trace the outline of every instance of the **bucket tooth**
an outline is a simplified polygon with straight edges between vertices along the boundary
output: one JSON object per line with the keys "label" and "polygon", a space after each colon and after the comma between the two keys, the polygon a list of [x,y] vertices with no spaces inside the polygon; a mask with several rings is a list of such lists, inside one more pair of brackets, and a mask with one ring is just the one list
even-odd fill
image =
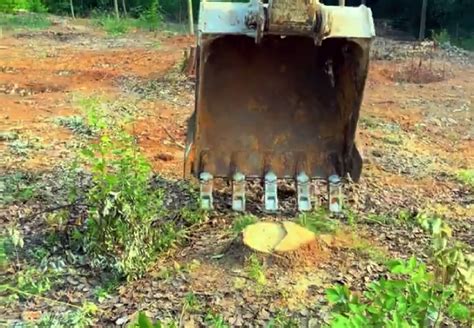
{"label": "bucket tooth", "polygon": [[278,210],[278,206],[277,183],[277,177],[274,172],[270,171],[265,175],[264,201],[265,209],[266,212],[275,212]]}
{"label": "bucket tooth", "polygon": [[207,172],[202,172],[200,175],[200,200],[201,208],[205,210],[209,210],[213,209],[213,175]]}
{"label": "bucket tooth", "polygon": [[296,181],[297,179],[297,196],[298,210],[301,211],[310,211],[311,209],[311,205],[310,182],[310,178],[303,172],[302,172],[297,175]]}
{"label": "bucket tooth", "polygon": [[232,209],[235,211],[243,212],[245,211],[246,203],[245,192],[246,186],[245,175],[239,172],[237,172],[233,175],[232,194]]}
{"label": "bucket tooth", "polygon": [[331,175],[328,179],[328,193],[329,207],[329,211],[334,214],[340,214],[342,211],[343,200],[342,189],[342,183],[341,178],[337,175]]}

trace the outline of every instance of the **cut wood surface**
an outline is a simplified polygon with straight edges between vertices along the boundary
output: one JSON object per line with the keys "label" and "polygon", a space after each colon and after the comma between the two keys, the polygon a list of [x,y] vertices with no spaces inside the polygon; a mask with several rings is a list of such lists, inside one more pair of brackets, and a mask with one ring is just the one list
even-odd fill
{"label": "cut wood surface", "polygon": [[243,239],[243,243],[250,248],[256,251],[267,253],[278,252],[289,252],[294,251],[305,245],[306,245],[315,240],[316,237],[314,233],[295,223],[288,221],[282,222],[259,222],[248,226],[242,231]]}

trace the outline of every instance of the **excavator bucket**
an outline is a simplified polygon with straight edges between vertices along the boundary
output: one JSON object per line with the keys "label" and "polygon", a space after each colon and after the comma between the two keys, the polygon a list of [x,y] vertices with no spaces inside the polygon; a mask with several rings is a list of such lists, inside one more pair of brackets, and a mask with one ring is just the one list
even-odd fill
{"label": "excavator bucket", "polygon": [[232,208],[244,212],[246,182],[250,179],[262,179],[264,187],[264,209],[270,212],[278,211],[278,179],[290,179],[296,181],[298,211],[306,211],[312,208],[311,184],[323,178],[328,185],[330,211],[339,212],[342,206],[341,185],[343,178],[350,177],[354,182],[360,178],[362,161],[354,141],[369,63],[369,49],[375,33],[371,10],[363,5],[357,7],[327,6],[316,0],[253,0],[247,3],[202,1],[199,16],[199,27],[195,58],[196,90],[195,111],[189,120],[185,156],[185,177],[192,176],[200,180],[201,207],[213,209],[213,180],[219,178],[232,182]]}

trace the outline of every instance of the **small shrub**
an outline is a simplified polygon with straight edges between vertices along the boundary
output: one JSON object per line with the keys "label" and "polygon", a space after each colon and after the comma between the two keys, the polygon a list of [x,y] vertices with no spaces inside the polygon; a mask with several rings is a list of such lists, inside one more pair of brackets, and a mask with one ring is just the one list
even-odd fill
{"label": "small shrub", "polygon": [[446,29],[443,29],[439,31],[432,31],[432,39],[437,43],[441,45],[450,43],[451,38],[449,34]]}
{"label": "small shrub", "polygon": [[334,314],[330,327],[422,327],[437,326],[444,314],[459,320],[469,320],[469,309],[457,300],[454,288],[443,286],[435,282],[433,275],[428,273],[424,264],[419,262],[413,257],[408,261],[394,261],[389,264],[391,274],[395,276],[395,279],[382,279],[371,284],[361,300],[349,291],[346,286],[340,286],[327,290],[327,299],[333,306]]}
{"label": "small shrub", "polygon": [[100,17],[97,21],[97,25],[98,25],[103,28],[104,31],[108,34],[112,36],[117,36],[125,34],[129,31],[132,25],[130,20],[126,19],[117,19],[116,17],[107,15],[106,16]]}
{"label": "small shrub", "polygon": [[208,327],[217,328],[228,328],[230,327],[226,322],[222,316],[222,315],[210,312],[206,315],[206,320],[205,320]]}
{"label": "small shrub", "polygon": [[256,254],[252,254],[248,259],[247,270],[246,270],[249,277],[251,279],[255,282],[260,285],[265,285],[266,283],[266,278],[264,269],[263,265],[259,259],[254,255]]}
{"label": "small shrub", "polygon": [[148,181],[151,175],[151,166],[139,150],[132,137],[123,132],[108,131],[102,134],[99,141],[90,145],[84,149],[82,153],[85,165],[91,169],[93,184],[87,195],[87,201],[89,208],[89,215],[87,220],[86,241],[86,250],[95,258],[96,262],[115,269],[121,274],[131,279],[141,276],[146,270],[158,251],[171,247],[178,237],[179,233],[172,222],[162,223],[158,227],[153,226],[164,213],[162,191],[152,189]]}
{"label": "small shrub", "polygon": [[152,0],[151,4],[149,9],[144,12],[140,17],[137,23],[137,26],[143,29],[146,29],[150,31],[157,31],[161,24],[163,20],[163,14],[161,13],[161,9],[158,0]]}
{"label": "small shrub", "polygon": [[193,206],[187,206],[182,208],[179,212],[179,216],[189,225],[199,224],[200,223],[204,221],[206,217],[206,213],[204,210],[197,208]]}
{"label": "small shrub", "polygon": [[36,197],[41,186],[40,185],[37,180],[37,178],[25,173],[21,172],[17,172],[9,174],[0,175],[0,204],[9,204],[17,202],[25,202]]}
{"label": "small shrub", "polygon": [[166,323],[159,320],[155,322],[154,322],[148,317],[146,313],[140,311],[137,318],[136,322],[131,323],[128,327],[131,328],[173,328],[177,327],[177,325],[175,321],[170,322]]}
{"label": "small shrub", "polygon": [[47,313],[43,314],[39,321],[36,323],[35,327],[44,327],[67,328],[71,327],[78,328],[84,328],[93,326],[93,317],[98,311],[98,307],[94,303],[86,302],[80,306],[81,307],[75,310],[68,310],[62,313],[58,314],[54,314]]}
{"label": "small shrub", "polygon": [[445,66],[441,67],[434,64],[430,61],[426,61],[421,58],[417,62],[413,59],[409,64],[405,64],[401,66],[391,75],[391,79],[395,82],[407,83],[424,84],[436,82],[440,82],[446,80],[450,76],[450,72],[446,70]]}

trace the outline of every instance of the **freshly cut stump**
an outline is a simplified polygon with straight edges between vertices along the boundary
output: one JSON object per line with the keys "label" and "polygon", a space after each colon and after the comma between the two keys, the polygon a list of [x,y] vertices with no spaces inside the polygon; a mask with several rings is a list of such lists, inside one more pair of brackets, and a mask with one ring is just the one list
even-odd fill
{"label": "freshly cut stump", "polygon": [[282,253],[293,252],[303,247],[316,241],[316,234],[293,222],[285,221],[283,222],[259,222],[248,226],[242,231],[243,242],[246,246],[256,251],[267,253]]}

